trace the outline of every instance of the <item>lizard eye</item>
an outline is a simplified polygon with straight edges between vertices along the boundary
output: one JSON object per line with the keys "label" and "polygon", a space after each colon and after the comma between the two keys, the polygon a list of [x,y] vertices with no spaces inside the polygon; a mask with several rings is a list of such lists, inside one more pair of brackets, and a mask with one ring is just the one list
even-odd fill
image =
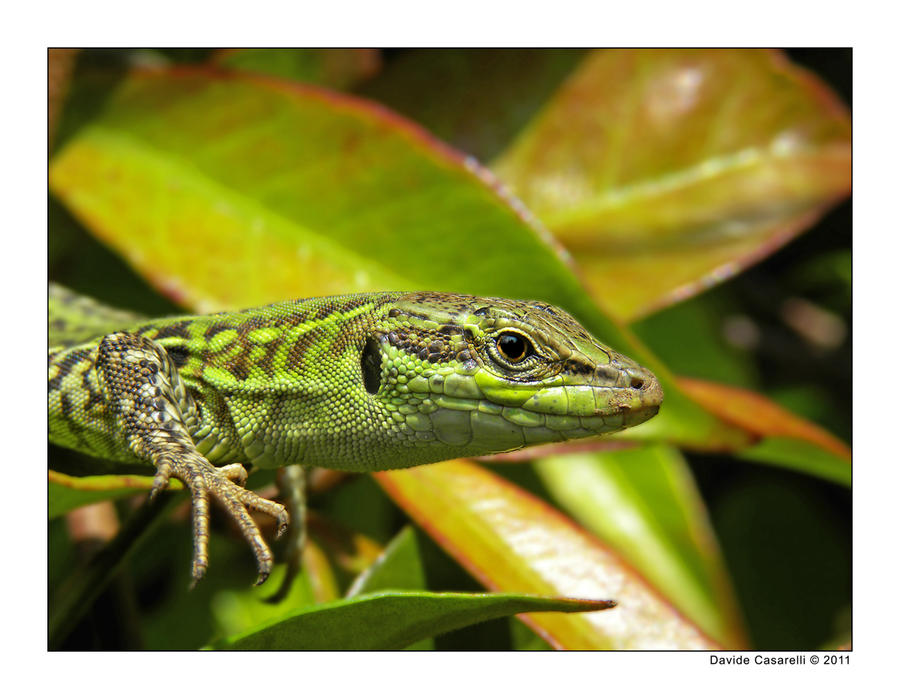
{"label": "lizard eye", "polygon": [[514,363],[521,361],[534,352],[533,346],[529,340],[518,333],[509,332],[505,332],[498,336],[496,343],[499,353],[507,360]]}

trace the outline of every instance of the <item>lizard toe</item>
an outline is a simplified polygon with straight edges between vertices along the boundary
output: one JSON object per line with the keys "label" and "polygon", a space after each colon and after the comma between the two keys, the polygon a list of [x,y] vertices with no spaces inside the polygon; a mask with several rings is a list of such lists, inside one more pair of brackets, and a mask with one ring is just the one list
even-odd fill
{"label": "lizard toe", "polygon": [[201,476],[196,476],[186,481],[191,491],[192,505],[193,542],[192,579],[191,587],[193,588],[205,574],[208,566],[208,549],[210,525],[209,496],[205,479]]}
{"label": "lizard toe", "polygon": [[174,470],[174,466],[170,460],[165,460],[160,462],[149,493],[149,498],[152,502],[158,495],[158,494],[168,488],[170,478]]}
{"label": "lizard toe", "polygon": [[246,469],[239,463],[218,467],[218,473],[222,474],[224,477],[241,487],[243,487],[246,483],[248,476]]}
{"label": "lizard toe", "polygon": [[250,515],[244,502],[246,492],[264,502],[268,502],[253,493],[228,482],[237,492],[224,488],[214,491],[214,495],[225,507],[238,526],[242,534],[253,550],[257,562],[258,572],[258,578],[255,584],[259,585],[267,579],[271,571],[274,559],[272,554],[261,534],[258,527]]}

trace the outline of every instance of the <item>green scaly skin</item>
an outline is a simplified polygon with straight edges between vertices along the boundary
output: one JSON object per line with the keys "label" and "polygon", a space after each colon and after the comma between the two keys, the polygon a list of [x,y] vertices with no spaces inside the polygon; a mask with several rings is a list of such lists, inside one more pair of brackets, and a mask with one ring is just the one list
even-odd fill
{"label": "green scaly skin", "polygon": [[663,396],[657,379],[647,370],[596,340],[564,310],[542,303],[428,292],[363,294],[289,301],[237,312],[147,320],[102,306],[53,284],[50,291],[49,426],[50,441],[106,460],[151,465],[157,472],[152,493],[165,488],[171,475],[183,481],[192,493],[194,537],[193,577],[196,582],[206,570],[210,496],[226,507],[255,551],[261,583],[271,570],[272,556],[247,510],[256,508],[277,518],[282,532],[289,520],[284,507],[243,488],[244,464],[268,469],[297,463],[356,472],[402,468],[460,457],[485,455],[616,431],[643,422],[657,413]]}

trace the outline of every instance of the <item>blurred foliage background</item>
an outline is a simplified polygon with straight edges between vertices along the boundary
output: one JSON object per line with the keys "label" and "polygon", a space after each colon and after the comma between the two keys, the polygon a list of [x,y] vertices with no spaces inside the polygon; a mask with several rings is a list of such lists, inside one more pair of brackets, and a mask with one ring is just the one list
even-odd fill
{"label": "blurred foliage background", "polygon": [[[646,60],[645,72],[670,58],[637,59],[628,52],[473,50],[468,51],[390,50],[373,52],[259,51],[168,50],[58,51],[50,60],[51,194],[49,198],[49,278],[115,306],[157,316],[195,306],[202,293],[177,292],[121,251],[141,233],[111,235],[101,207],[90,204],[90,188],[104,183],[77,170],[67,178],[65,156],[91,126],[118,108],[110,105],[135,67],[213,66],[225,70],[321,85],[379,103],[419,124],[445,142],[489,165],[573,256],[581,278],[601,304],[620,287],[622,300],[601,305],[613,328],[625,324],[672,374],[747,388],[849,443],[851,436],[851,202],[845,196],[850,161],[816,161],[808,167],[822,171],[822,191],[808,193],[802,166],[781,182],[789,204],[766,211],[750,200],[728,220],[756,226],[755,216],[779,219],[747,249],[727,248],[703,274],[669,282],[668,292],[640,298],[642,279],[665,277],[665,258],[689,247],[712,251],[723,239],[714,224],[699,219],[682,237],[665,216],[693,196],[727,203],[758,186],[762,197],[776,198],[759,182],[684,194],[675,202],[651,191],[643,207],[590,214],[579,201],[566,210],[541,188],[534,170],[566,172],[579,157],[593,157],[583,130],[599,127],[582,113],[614,115],[621,106],[612,96],[596,100],[572,75],[589,63],[625,81],[637,74],[628,62]],[[850,643],[851,492],[841,480],[788,468],[764,465],[715,449],[690,448],[680,451],[702,501],[694,514],[711,524],[740,612],[724,612],[719,642],[771,649],[835,647]],[[211,544],[211,572],[197,590],[187,592],[190,536],[183,502],[173,516],[157,523],[152,546],[143,544],[100,597],[74,614],[70,631],[54,641],[62,648],[194,648],[275,615],[248,589],[253,565],[237,536],[220,520]],[[409,515],[369,477],[322,478],[313,481],[313,542],[303,578],[280,611],[340,597],[409,521]],[[852,102],[852,59],[850,49],[787,50],[785,59],[810,71],[798,92],[835,92],[802,109],[787,99],[784,118]],[[419,579],[400,586],[435,590],[483,590],[485,582],[416,526],[403,535],[401,551],[415,551],[416,564],[397,564],[407,577],[415,567]],[[553,454],[533,468],[526,463],[486,462],[482,465],[567,513],[590,530],[589,519],[560,487],[554,461],[579,457]],[[515,619],[499,619],[438,636],[423,648],[547,648],[546,639]],[[74,537],[71,519],[51,519],[49,541],[51,615],[96,546]],[[616,156],[646,174],[678,160],[680,145],[705,133],[675,131],[669,154],[641,166],[639,140],[648,132],[623,132],[603,143],[620,145]],[[733,94],[748,84],[748,105],[765,100],[770,89],[747,74],[710,103],[732,102],[730,119],[752,121],[753,113]],[[594,248],[584,219],[593,215],[613,221],[608,233],[621,251],[629,240],[650,252],[616,258],[609,242]],[[80,475],[91,471],[91,464],[51,447],[51,469]],[[591,530],[628,560],[628,542],[600,525]],[[271,474],[254,474],[251,486],[270,488]],[[116,501],[120,520],[130,517],[132,501]],[[575,137],[556,136],[551,148],[532,147],[570,128]],[[744,61],[713,50],[712,62]],[[626,450],[610,467],[628,469]],[[633,265],[625,280],[614,276],[627,263]],[[649,577],[638,555],[629,562]],[[217,120],[216,114],[197,112],[193,118]],[[839,128],[823,117],[820,131]],[[641,230],[657,235],[642,244]],[[713,637],[709,624],[693,619]]]}

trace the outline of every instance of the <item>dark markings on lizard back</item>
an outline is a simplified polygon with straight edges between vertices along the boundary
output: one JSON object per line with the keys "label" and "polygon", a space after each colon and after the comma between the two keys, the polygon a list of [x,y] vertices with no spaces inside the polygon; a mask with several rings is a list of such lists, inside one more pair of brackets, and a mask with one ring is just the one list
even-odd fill
{"label": "dark markings on lizard back", "polygon": [[210,341],[221,332],[235,329],[232,325],[222,322],[215,322],[208,327],[204,332],[204,338],[208,341]]}
{"label": "dark markings on lizard back", "polygon": [[341,333],[333,339],[330,347],[330,351],[334,356],[339,356],[346,352],[348,348],[353,347],[355,348],[359,343],[359,339],[350,333]]}
{"label": "dark markings on lizard back", "polygon": [[297,315],[295,319],[297,323],[309,321],[317,321],[322,320],[335,313],[344,313],[353,309],[368,300],[361,299],[351,297],[340,301],[334,300],[328,303],[319,306],[307,313]]}
{"label": "dark markings on lizard back", "polygon": [[[250,353],[253,347],[245,341],[238,344],[239,348],[238,354],[229,360],[225,365],[225,369],[240,381],[246,381],[250,374],[252,366],[251,367]],[[226,349],[232,347],[231,343]]]}
{"label": "dark markings on lizard back", "polygon": [[88,398],[85,404],[85,411],[89,412],[96,406],[102,406],[105,402],[105,398],[102,392],[94,390],[94,386],[90,378],[88,372],[83,372],[81,378],[82,388],[88,393]]}
{"label": "dark markings on lizard back", "polygon": [[305,365],[304,358],[309,348],[315,344],[315,338],[313,332],[301,334],[290,348],[287,355],[287,367],[298,372],[302,372]]}
{"label": "dark markings on lizard back", "polygon": [[62,382],[71,373],[72,369],[86,359],[92,351],[88,348],[74,351],[69,354],[60,362],[56,365],[58,369],[57,374],[54,378],[49,380],[49,390],[60,390]]}
{"label": "dark markings on lizard back", "polygon": [[137,328],[134,332],[139,335],[147,335],[151,331],[157,330],[153,324],[146,324]]}
{"label": "dark markings on lizard back", "polygon": [[187,347],[180,345],[168,345],[165,349],[170,358],[177,369],[180,369],[185,366],[190,356]]}
{"label": "dark markings on lizard back", "polygon": [[[59,366],[56,375],[48,380],[48,388],[51,393],[59,391],[61,388],[62,381],[65,375],[60,364]],[[52,354],[50,357],[50,365],[53,365],[54,358]]]}
{"label": "dark markings on lizard back", "polygon": [[277,353],[285,342],[283,335],[270,341],[264,345],[264,355],[256,364],[271,378],[274,374],[274,358]]}
{"label": "dark markings on lizard back", "polygon": [[68,429],[77,442],[83,447],[88,446],[83,436],[84,428],[78,423],[73,414],[73,407],[68,395],[65,393],[60,394],[60,407]]}
{"label": "dark markings on lizard back", "polygon": [[190,334],[188,330],[192,322],[186,320],[176,322],[169,325],[158,328],[156,339],[181,338],[186,340],[190,340]]}

